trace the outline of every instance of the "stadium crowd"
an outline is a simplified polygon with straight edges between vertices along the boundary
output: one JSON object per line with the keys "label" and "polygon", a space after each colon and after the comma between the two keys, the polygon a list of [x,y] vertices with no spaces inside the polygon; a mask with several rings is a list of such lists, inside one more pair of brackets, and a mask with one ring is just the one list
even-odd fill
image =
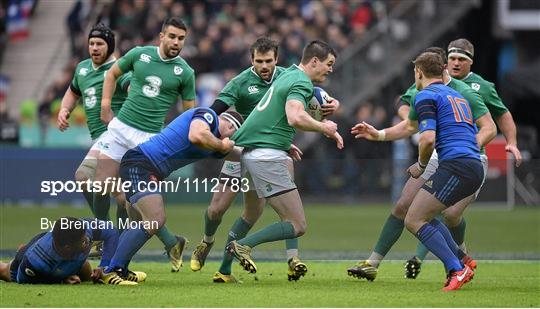
{"label": "stadium crowd", "polygon": [[[305,43],[317,38],[324,39],[338,50],[344,50],[351,42],[361,39],[366,32],[396,4],[391,1],[370,1],[358,0],[336,1],[332,0],[316,1],[289,1],[279,0],[262,2],[240,1],[173,1],[121,0],[110,3],[98,1],[77,1],[66,18],[66,25],[69,32],[72,57],[57,80],[50,85],[39,105],[39,119],[43,132],[55,113],[52,104],[62,97],[71,80],[76,64],[86,57],[87,29],[98,22],[110,25],[117,35],[117,52],[119,57],[134,46],[157,45],[162,21],[171,16],[181,16],[189,26],[187,39],[181,55],[195,70],[197,81],[197,102],[199,106],[210,106],[226,82],[250,65],[249,46],[260,36],[267,36],[281,43],[278,64],[286,67],[298,62]],[[327,146],[317,147],[327,142],[318,136],[314,139],[308,138],[298,142],[306,146],[305,169],[327,180],[326,190],[312,190],[321,194],[329,193],[358,192],[361,186],[366,193],[376,188],[388,188],[391,182],[378,166],[384,166],[384,161],[367,167],[375,177],[366,177],[362,184],[351,180],[359,177],[359,171],[352,171],[344,174],[340,172],[352,160],[366,160],[390,156],[391,147],[367,141],[353,145],[337,157],[328,158]],[[356,120],[369,120],[376,124],[387,125],[389,120],[384,109],[373,102],[365,102],[357,107]],[[343,136],[349,136],[347,129],[353,121],[341,115],[335,117]],[[304,186],[316,189],[318,185],[309,183],[309,179],[314,179],[309,172],[298,181],[306,180]],[[373,145],[374,152],[355,152],[366,143]],[[178,115],[179,111],[171,110],[166,123]],[[203,168],[197,168],[197,174],[205,174]],[[322,159],[329,164],[320,165]],[[208,166],[207,162],[198,165]]]}

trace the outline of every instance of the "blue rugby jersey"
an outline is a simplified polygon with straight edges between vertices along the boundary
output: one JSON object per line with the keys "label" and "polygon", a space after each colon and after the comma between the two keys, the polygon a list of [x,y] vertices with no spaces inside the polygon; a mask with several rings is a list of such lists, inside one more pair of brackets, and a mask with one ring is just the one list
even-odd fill
{"label": "blue rugby jersey", "polygon": [[[65,278],[79,273],[89,254],[91,246],[88,246],[87,250],[73,257],[67,258],[61,256],[55,251],[53,243],[52,232],[48,232],[26,250],[18,268],[16,279],[17,283],[61,283]],[[103,252],[103,256],[99,266],[104,267],[108,265],[116,249],[118,242],[118,231],[114,228],[99,228],[95,229],[89,228],[84,232],[89,239],[90,243],[95,240],[102,240],[104,243]],[[101,226],[106,226],[105,221],[101,221]],[[89,222],[97,219],[91,220],[84,220]]]}
{"label": "blue rugby jersey", "polygon": [[436,131],[436,142],[435,147],[440,161],[458,158],[471,158],[480,159],[479,150],[476,139],[477,130],[469,104],[463,96],[451,88],[446,86],[441,83],[433,83],[421,91],[416,96],[414,106],[416,112],[418,116],[419,130],[421,132],[428,130],[432,130]]}
{"label": "blue rugby jersey", "polygon": [[187,111],[183,113],[174,120],[158,134],[152,137],[147,141],[138,146],[140,149],[161,174],[164,179],[174,171],[182,167],[204,158],[211,157],[223,158],[224,154],[203,149],[193,144],[189,140],[189,129],[192,121],[196,119],[202,120],[208,124],[213,135],[219,138],[219,120],[217,115],[212,109],[199,107]]}

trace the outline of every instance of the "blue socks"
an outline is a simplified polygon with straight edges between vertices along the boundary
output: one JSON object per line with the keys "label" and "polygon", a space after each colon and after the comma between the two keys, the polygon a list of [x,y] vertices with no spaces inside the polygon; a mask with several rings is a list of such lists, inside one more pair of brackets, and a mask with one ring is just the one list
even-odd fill
{"label": "blue socks", "polygon": [[129,263],[135,254],[147,241],[151,237],[145,229],[138,228],[136,229],[128,229],[123,232],[120,237],[116,251],[109,265],[104,272],[109,272],[120,269],[124,272],[126,272],[128,268]]}
{"label": "blue socks", "polygon": [[453,251],[448,244],[446,239],[444,235],[438,230],[440,229],[429,223],[425,223],[418,231],[416,235],[419,240],[435,255],[443,262],[448,273],[455,271],[459,271],[463,269],[462,265],[456,255]]}

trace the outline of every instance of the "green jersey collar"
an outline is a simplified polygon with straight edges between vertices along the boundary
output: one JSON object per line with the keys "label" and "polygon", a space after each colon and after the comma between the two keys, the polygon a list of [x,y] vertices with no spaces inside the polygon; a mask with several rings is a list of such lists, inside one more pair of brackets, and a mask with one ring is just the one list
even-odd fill
{"label": "green jersey collar", "polygon": [[107,61],[104,63],[98,66],[94,66],[96,65],[91,61],[92,67],[94,71],[96,71],[103,66],[107,65],[108,64],[112,63],[116,61],[116,59],[117,58],[113,57],[108,61]]}
{"label": "green jersey collar", "polygon": [[251,66],[250,71],[258,77],[264,82],[267,84],[272,84],[275,74],[277,70],[277,66],[275,67],[272,75],[270,80],[268,81],[265,80],[260,77],[255,71],[253,66]]}
{"label": "green jersey collar", "polygon": [[178,58],[180,58],[180,55],[179,54],[175,57],[174,58],[164,59],[161,57],[159,46],[156,46],[156,51],[158,55],[161,60],[161,61],[166,62],[172,61]]}

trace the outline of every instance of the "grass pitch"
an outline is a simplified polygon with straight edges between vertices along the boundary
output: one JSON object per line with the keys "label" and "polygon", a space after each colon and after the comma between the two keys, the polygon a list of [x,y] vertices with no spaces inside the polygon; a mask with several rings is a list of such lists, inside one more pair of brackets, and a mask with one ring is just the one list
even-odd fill
{"label": "grass pitch", "polygon": [[399,263],[387,263],[382,265],[377,279],[373,282],[351,278],[346,275],[346,268],[351,266],[353,262],[320,262],[310,261],[308,274],[297,282],[288,282],[286,278],[286,263],[258,262],[259,272],[255,275],[244,273],[236,264],[233,270],[244,283],[240,284],[216,284],[211,281],[212,274],[218,267],[218,262],[210,262],[201,272],[193,273],[186,267],[178,273],[170,273],[166,263],[133,263],[132,268],[145,271],[150,275],[146,282],[134,287],[109,286],[86,283],[76,286],[59,285],[55,286],[26,286],[0,282],[1,305],[9,307],[230,307],[503,307],[540,307],[540,264],[536,262],[514,263],[481,261],[474,280],[459,291],[446,293],[441,291],[444,279],[444,273],[441,264],[433,262],[425,265],[418,279],[408,280],[403,278],[403,266]]}
{"label": "grass pitch", "polygon": [[[189,270],[189,255],[202,236],[205,205],[167,206],[167,224],[170,230],[186,236],[191,240],[184,257],[185,266],[180,273],[170,273],[166,258],[161,255],[162,245],[154,238],[142,250],[153,253],[150,258],[155,262],[147,262],[137,255],[130,268],[148,272],[148,281],[135,287],[104,286],[87,283],[76,286],[57,285],[53,286],[40,285],[32,286],[0,282],[0,306],[5,307],[540,307],[540,208],[517,208],[511,211],[500,209],[485,209],[473,206],[466,212],[467,224],[467,246],[474,256],[495,261],[481,260],[474,279],[460,291],[448,293],[440,292],[445,278],[443,266],[437,260],[424,263],[419,279],[414,280],[403,279],[403,262],[414,253],[417,240],[406,230],[387,257],[398,262],[384,262],[374,283],[348,277],[345,270],[355,262],[346,260],[367,258],[390,211],[389,205],[305,205],[308,227],[307,234],[300,239],[300,252],[310,268],[308,274],[298,282],[287,282],[283,242],[261,245],[254,250],[254,257],[259,270],[256,276],[247,274],[235,263],[233,271],[244,283],[240,285],[214,284],[211,278],[218,265],[228,228],[241,212],[241,207],[235,205],[226,215],[216,235],[216,245],[209,256],[211,260],[201,272],[194,273]],[[9,260],[14,249],[40,231],[40,218],[45,217],[53,220],[61,216],[88,217],[88,208],[60,207],[56,208],[34,207],[17,207],[2,205],[0,209],[0,253],[3,261]],[[252,230],[256,230],[277,219],[274,212],[268,208],[260,221]]]}

